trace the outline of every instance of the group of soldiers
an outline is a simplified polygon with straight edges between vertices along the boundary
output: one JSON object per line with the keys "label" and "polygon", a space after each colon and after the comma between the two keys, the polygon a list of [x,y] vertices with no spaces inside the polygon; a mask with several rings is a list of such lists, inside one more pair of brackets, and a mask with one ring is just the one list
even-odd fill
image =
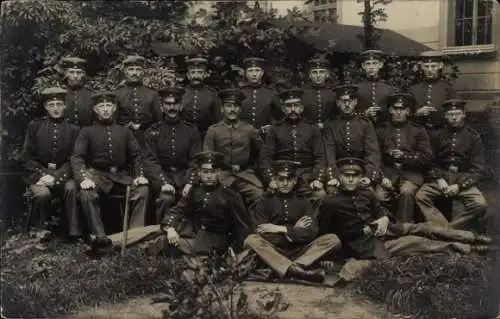
{"label": "group of soldiers", "polygon": [[[463,252],[484,251],[492,239],[474,232],[488,205],[477,186],[484,167],[483,144],[478,133],[465,124],[465,101],[457,99],[451,84],[441,79],[444,57],[440,52],[424,52],[419,60],[425,78],[405,92],[391,86],[378,77],[384,63],[384,52],[369,49],[360,55],[360,65],[366,76],[360,83],[328,84],[331,71],[328,60],[316,57],[307,62],[310,84],[302,88],[290,87],[277,91],[262,83],[267,60],[250,56],[243,61],[247,84],[241,88],[226,88],[219,92],[203,83],[208,75],[208,60],[202,57],[187,59],[188,87],[168,86],[157,91],[142,85],[145,57],[130,56],[123,60],[125,83],[112,92],[92,92],[84,85],[86,60],[75,57],[62,58],[68,88],[53,87],[42,91],[47,116],[32,121],[28,126],[23,155],[31,197],[31,214],[42,224],[52,212],[51,198],[62,198],[70,239],[84,237],[86,227],[94,236],[92,249],[105,249],[113,245],[112,237],[106,232],[100,198],[130,190],[130,236],[147,225],[148,210],[154,211],[154,223],[162,234],[147,244],[149,252],[174,250],[183,254],[195,255],[226,250],[230,246],[255,254],[279,275],[314,281],[323,281],[323,273],[307,268],[341,250],[348,256],[363,260],[395,254],[453,249]],[[442,198],[462,201],[464,210],[452,217],[437,204]],[[440,240],[428,236],[437,232]]]}

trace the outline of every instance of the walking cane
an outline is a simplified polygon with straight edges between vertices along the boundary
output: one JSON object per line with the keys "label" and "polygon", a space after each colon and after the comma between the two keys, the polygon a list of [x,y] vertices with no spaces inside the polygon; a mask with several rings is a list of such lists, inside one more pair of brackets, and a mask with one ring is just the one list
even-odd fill
{"label": "walking cane", "polygon": [[127,243],[128,230],[129,224],[129,205],[130,189],[130,185],[126,185],[125,203],[125,207],[123,224],[123,228],[122,235],[123,233],[122,241],[121,254],[124,255]]}

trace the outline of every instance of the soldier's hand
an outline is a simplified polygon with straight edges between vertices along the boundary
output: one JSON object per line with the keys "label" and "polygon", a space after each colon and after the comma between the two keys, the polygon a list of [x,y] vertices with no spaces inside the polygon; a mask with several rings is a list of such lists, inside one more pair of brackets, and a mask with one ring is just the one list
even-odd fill
{"label": "soldier's hand", "polygon": [[265,125],[260,128],[260,129],[263,134],[267,134],[271,126],[272,125]]}
{"label": "soldier's hand", "polygon": [[234,173],[238,173],[240,170],[240,165],[232,165],[232,172]]}
{"label": "soldier's hand", "polygon": [[173,195],[175,195],[175,189],[171,184],[165,183],[167,184],[162,185],[161,190],[161,192],[165,193],[169,193]]}
{"label": "soldier's hand", "polygon": [[259,233],[286,233],[286,228],[285,226],[281,226],[270,223],[265,223],[267,224],[262,224],[258,226],[256,230],[258,234]]}
{"label": "soldier's hand", "polygon": [[315,180],[310,183],[310,188],[314,190],[319,190],[323,189],[324,185],[319,180]]}
{"label": "soldier's hand", "polygon": [[337,187],[341,184],[340,183],[337,179],[333,178],[334,179],[330,179],[327,183],[327,186],[332,187]]}
{"label": "soldier's hand", "polygon": [[381,107],[377,106],[371,106],[373,107],[369,107],[365,112],[365,116],[370,117],[376,117],[378,113],[381,109]]}
{"label": "soldier's hand", "polygon": [[457,184],[453,184],[453,185],[448,186],[447,193],[448,196],[454,196],[458,194],[459,190],[459,186]]}
{"label": "soldier's hand", "polygon": [[420,107],[416,112],[416,115],[419,116],[428,116],[430,114],[430,110],[428,106],[424,106]]}
{"label": "soldier's hand", "polygon": [[273,190],[277,189],[277,184],[275,180],[271,180],[271,181],[268,186],[270,190],[275,191]]}
{"label": "soldier's hand", "polygon": [[391,189],[393,188],[393,184],[392,184],[391,180],[388,180],[390,179],[384,177],[381,182],[381,186],[385,189]]}
{"label": "soldier's hand", "polygon": [[385,217],[382,217],[373,222],[372,224],[375,224],[377,227],[374,234],[376,236],[382,236],[386,234],[389,223],[389,219],[387,216],[383,216]]}
{"label": "soldier's hand", "polygon": [[363,187],[367,187],[371,184],[371,180],[367,177],[362,177],[360,180],[360,186]]}
{"label": "soldier's hand", "polygon": [[80,184],[81,189],[88,190],[86,189],[91,189],[95,188],[96,185],[95,184],[92,180],[88,179],[84,179]]}
{"label": "soldier's hand", "polygon": [[192,184],[186,184],[183,189],[182,191],[182,195],[183,197],[187,197],[189,194],[192,188]]}
{"label": "soldier's hand", "polygon": [[140,176],[135,179],[134,180],[134,186],[142,185],[146,185],[150,183],[149,182],[145,177],[141,176]]}
{"label": "soldier's hand", "polygon": [[393,154],[391,154],[393,158],[398,159],[402,158],[404,156],[404,152],[398,149],[393,149],[391,153]]}
{"label": "soldier's hand", "polygon": [[440,180],[437,180],[438,187],[443,194],[446,194],[448,190],[448,186],[447,182],[443,179],[438,179]]}
{"label": "soldier's hand", "polygon": [[52,187],[54,185],[55,179],[53,176],[47,174],[47,175],[42,176],[39,181],[40,182],[44,185],[48,187]]}
{"label": "soldier's hand", "polygon": [[180,238],[177,232],[173,227],[169,227],[168,229],[167,227],[167,239],[169,244],[177,247],[179,239]]}
{"label": "soldier's hand", "polygon": [[309,216],[303,216],[298,220],[294,226],[300,228],[308,228],[312,223],[312,218]]}

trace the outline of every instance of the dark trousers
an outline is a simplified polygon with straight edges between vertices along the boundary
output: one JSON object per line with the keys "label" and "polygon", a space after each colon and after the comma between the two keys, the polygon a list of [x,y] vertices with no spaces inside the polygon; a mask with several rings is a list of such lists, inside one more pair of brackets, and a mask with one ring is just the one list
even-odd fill
{"label": "dark trousers", "polygon": [[64,184],[57,184],[50,188],[44,185],[30,185],[30,191],[32,192],[31,217],[37,219],[37,226],[41,228],[45,228],[44,226],[48,220],[51,210],[51,202],[54,197],[59,197],[62,199],[67,217],[62,219],[67,221],[70,236],[79,236],[82,234],[79,221],[79,215],[76,184],[73,180],[69,180]]}
{"label": "dark trousers", "polygon": [[[99,192],[95,189],[80,190],[80,199],[82,207],[82,210],[87,220],[91,232],[97,236],[106,236],[104,224],[102,218],[100,204],[100,195],[106,195]],[[149,190],[148,186],[131,187],[130,195],[131,209],[129,228],[144,227],[145,223],[147,203]]]}

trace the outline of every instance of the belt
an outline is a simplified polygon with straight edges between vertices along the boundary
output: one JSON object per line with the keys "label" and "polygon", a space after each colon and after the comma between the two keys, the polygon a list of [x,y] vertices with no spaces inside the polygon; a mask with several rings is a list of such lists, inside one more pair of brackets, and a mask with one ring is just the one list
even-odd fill
{"label": "belt", "polygon": [[105,167],[94,166],[93,168],[97,170],[104,171],[111,173],[116,173],[120,170],[119,167],[115,166]]}
{"label": "belt", "polygon": [[163,168],[164,170],[165,171],[172,172],[176,172],[181,170],[185,170],[188,168],[186,167],[167,167]]}

